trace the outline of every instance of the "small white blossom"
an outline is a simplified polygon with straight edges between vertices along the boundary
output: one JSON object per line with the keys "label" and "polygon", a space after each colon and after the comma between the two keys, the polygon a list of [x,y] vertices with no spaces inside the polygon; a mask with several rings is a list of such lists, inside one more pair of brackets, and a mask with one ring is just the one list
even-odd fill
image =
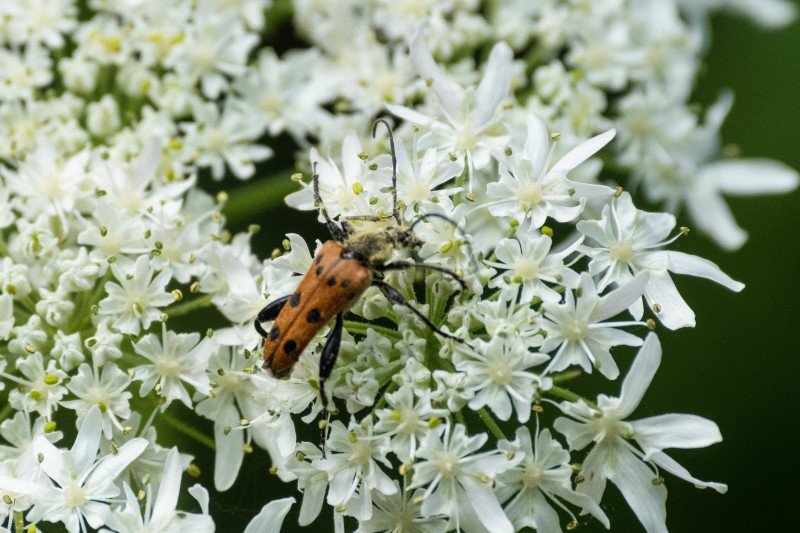
{"label": "small white blossom", "polygon": [[146,335],[133,345],[135,352],[148,359],[151,363],[134,367],[135,379],[142,381],[139,395],[144,396],[158,386],[157,394],[166,399],[163,409],[173,400],[179,400],[188,407],[192,407],[191,399],[182,382],[190,384],[200,393],[207,395],[210,389],[209,382],[205,372],[208,361],[214,351],[215,345],[214,341],[206,336],[201,341],[199,333],[179,334],[167,329],[166,325],[162,325],[161,341],[153,334]]}
{"label": "small white blossom", "polygon": [[171,278],[171,271],[167,268],[155,275],[148,256],[143,255],[138,257],[131,269],[124,269],[114,263],[111,268],[118,283],[108,282],[104,285],[108,296],[99,302],[99,314],[112,316],[115,329],[124,333],[138,334],[142,327],[149,328],[151,323],[160,317],[162,312],[159,308],[170,304],[175,300],[165,289]]}
{"label": "small white blossom", "polygon": [[640,322],[606,322],[605,320],[620,313],[641,297],[649,277],[647,271],[638,274],[626,284],[601,297],[591,277],[584,272],[581,276],[581,283],[576,291],[566,291],[564,303],[543,304],[544,319],[541,323],[543,330],[548,334],[541,349],[544,353],[556,350],[544,373],[558,372],[572,365],[579,365],[590,374],[594,366],[608,379],[615,379],[620,374],[616,363],[610,353],[610,348],[617,345],[639,346],[643,341],[638,337],[617,328],[630,325],[644,325]]}
{"label": "small white blossom", "polygon": [[67,387],[70,392],[80,399],[74,400],[62,401],[60,405],[77,411],[77,423],[81,423],[90,409],[94,406],[98,407],[102,415],[103,432],[106,438],[111,438],[113,424],[117,429],[122,430],[121,420],[125,421],[130,415],[131,411],[129,403],[132,393],[126,390],[131,382],[130,377],[119,369],[114,363],[108,363],[99,370],[85,363],[80,365],[77,376],[72,377]]}
{"label": "small white blossom", "polygon": [[663,483],[653,483],[659,467],[702,488],[710,487],[723,494],[728,488],[724,484],[699,481],[663,452],[667,448],[700,448],[722,441],[719,429],[712,421],[694,415],[672,414],[650,417],[630,422],[625,421],[638,406],[660,364],[661,347],[656,335],[651,333],[641,348],[622,384],[619,398],[598,395],[596,407],[590,406],[582,400],[576,403],[561,403],[560,408],[572,418],[561,417],[555,421],[554,427],[566,436],[571,449],[580,450],[593,443],[593,448],[583,462],[581,472],[584,481],[577,490],[600,502],[608,479],[616,485],[648,532],[666,532],[666,501],[667,491]]}
{"label": "small white blossom", "polygon": [[455,517],[461,509],[470,506],[488,532],[512,532],[514,528],[499,503],[492,489],[494,477],[511,468],[523,458],[519,453],[516,458],[510,458],[498,450],[476,453],[488,441],[485,433],[468,437],[464,425],[457,424],[453,428],[448,424],[439,431],[430,431],[423,440],[416,456],[421,460],[415,464],[410,488],[425,487],[425,493],[416,500],[422,499],[421,511],[428,516],[442,513]]}

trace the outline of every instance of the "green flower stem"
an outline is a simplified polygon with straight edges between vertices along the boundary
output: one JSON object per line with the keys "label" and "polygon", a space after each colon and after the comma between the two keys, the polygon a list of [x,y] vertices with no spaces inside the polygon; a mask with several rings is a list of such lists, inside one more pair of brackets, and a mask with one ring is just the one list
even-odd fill
{"label": "green flower stem", "polygon": [[398,341],[402,340],[402,336],[398,331],[387,327],[370,324],[365,322],[345,320],[343,323],[344,328],[348,330],[351,334],[355,334],[366,335],[367,330],[372,329],[379,334],[394,341]]}
{"label": "green flower stem", "polygon": [[583,374],[582,369],[575,369],[573,370],[569,370],[552,376],[553,383],[558,383],[572,380],[578,377]]}
{"label": "green flower stem", "polygon": [[588,405],[594,409],[600,410],[595,403],[591,401],[586,399],[575,393],[564,388],[556,386],[551,387],[547,392],[559,398],[572,402],[577,402],[581,400]]}
{"label": "green flower stem", "polygon": [[228,198],[222,210],[227,219],[228,225],[242,221],[248,220],[265,211],[280,205],[287,194],[299,190],[300,185],[290,179],[291,173],[288,168],[267,177],[252,181],[228,191]]}
{"label": "green flower stem", "polygon": [[506,439],[506,437],[501,429],[493,418],[489,413],[485,407],[478,410],[477,412],[479,416],[484,423],[495,438],[499,440],[502,439]]}
{"label": "green flower stem", "polygon": [[209,306],[214,295],[210,293],[194,299],[176,304],[166,309],[168,316],[173,317],[178,316],[197,309]]}
{"label": "green flower stem", "polygon": [[22,511],[14,511],[14,528],[15,532],[20,532],[20,533],[24,532],[24,519]]}
{"label": "green flower stem", "polygon": [[175,429],[204,445],[212,451],[216,451],[215,440],[204,433],[174,417],[165,412],[158,415],[158,418],[168,424]]}

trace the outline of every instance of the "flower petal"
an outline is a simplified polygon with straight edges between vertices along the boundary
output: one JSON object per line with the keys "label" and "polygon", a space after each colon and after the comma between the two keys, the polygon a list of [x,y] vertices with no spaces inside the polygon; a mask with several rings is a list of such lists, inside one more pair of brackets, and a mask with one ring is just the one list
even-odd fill
{"label": "flower petal", "polygon": [[696,191],[686,196],[686,207],[695,223],[700,230],[706,233],[725,249],[732,250],[740,248],[747,239],[747,232],[738,226],[728,205],[718,191],[708,190],[710,191]]}
{"label": "flower petal", "polygon": [[437,97],[442,108],[449,118],[461,117],[462,107],[465,96],[464,89],[444,74],[435,62],[427,46],[424,36],[424,25],[421,24],[412,40],[410,47],[410,57],[412,66],[418,75],[424,80],[432,80],[431,89]]}
{"label": "flower petal", "polygon": [[739,292],[746,286],[742,283],[734,280],[727,275],[714,263],[706,259],[697,256],[673,251],[668,252],[668,269],[675,273],[702,277],[713,281],[735,292]]}
{"label": "flower petal", "polygon": [[272,501],[262,507],[261,511],[249,523],[243,533],[279,533],[281,529],[283,522],[291,507],[297,501],[292,497],[285,498]]}
{"label": "flower petal", "polygon": [[509,92],[512,75],[512,65],[513,53],[510,47],[504,42],[500,41],[492,48],[484,75],[476,90],[474,98],[475,106],[472,112],[472,125],[476,130],[480,130],[491,120],[501,101]]}
{"label": "flower petal", "polygon": [[617,414],[620,418],[624,418],[631,414],[639,404],[660,364],[662,351],[659,339],[655,333],[649,333],[634,360],[622,384]]}
{"label": "flower petal", "polygon": [[635,433],[635,438],[647,455],[667,448],[702,448],[721,441],[722,437],[717,424],[710,420],[696,415],[671,413],[647,418],[632,422],[631,423]]}
{"label": "flower petal", "polygon": [[685,327],[695,327],[695,314],[681,296],[668,273],[663,271],[659,272],[653,271],[651,275],[650,280],[645,289],[645,296],[651,308],[657,305],[659,309],[657,316],[663,325],[669,329],[674,330]]}
{"label": "flower petal", "polygon": [[583,142],[571,150],[556,163],[549,172],[564,172],[565,174],[592,156],[612,140],[617,132],[614,128]]}
{"label": "flower petal", "polygon": [[703,168],[698,179],[708,179],[713,181],[721,191],[728,195],[749,196],[763,194],[779,194],[793,191],[798,185],[799,177],[797,171],[780,162],[766,159],[739,159],[741,160],[722,161],[711,164]]}
{"label": "flower petal", "polygon": [[607,472],[609,478],[618,488],[648,533],[667,533],[666,523],[666,504],[667,490],[663,484],[653,484],[652,481],[655,477],[654,473],[631,452],[624,448],[618,446],[615,466]]}
{"label": "flower petal", "polygon": [[611,317],[621,312],[629,307],[644,294],[645,290],[651,277],[649,272],[644,271],[636,274],[631,281],[628,282],[600,298],[600,302],[592,318],[596,321],[601,321]]}
{"label": "flower petal", "polygon": [[150,520],[156,522],[160,519],[164,519],[165,523],[170,515],[174,513],[178,499],[180,489],[182,469],[180,463],[180,455],[176,446],[169,450],[166,458],[158,490],[158,494],[153,507]]}
{"label": "flower petal", "polygon": [[459,479],[466,493],[469,503],[480,520],[487,530],[493,533],[512,533],[515,529],[498,502],[493,492],[491,483],[485,483],[475,480],[470,476],[459,476]]}
{"label": "flower petal", "polygon": [[697,488],[711,488],[721,494],[726,493],[728,488],[726,484],[714,482],[705,482],[693,477],[685,468],[663,452],[656,452],[649,459],[663,469],[682,479],[691,483]]}

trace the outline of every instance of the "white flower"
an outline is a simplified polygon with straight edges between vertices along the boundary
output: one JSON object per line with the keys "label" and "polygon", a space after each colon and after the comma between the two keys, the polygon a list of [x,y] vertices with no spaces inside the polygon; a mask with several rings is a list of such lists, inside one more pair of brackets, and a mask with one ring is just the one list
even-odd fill
{"label": "white flower", "polygon": [[442,72],[436,64],[425,42],[424,26],[420,25],[410,44],[410,52],[412,65],[419,76],[428,83],[436,98],[435,102],[430,102],[430,115],[394,104],[387,104],[387,109],[397,116],[411,123],[431,130],[440,149],[466,158],[466,163],[471,175],[473,170],[483,168],[489,164],[491,151],[503,146],[507,137],[497,134],[493,128],[499,122],[501,114],[501,101],[509,94],[512,71],[513,52],[505,43],[499,42],[492,48],[483,78],[477,88],[465,89]]}
{"label": "white flower", "polygon": [[622,384],[619,398],[598,395],[596,408],[581,400],[576,403],[563,402],[560,406],[563,412],[573,418],[560,417],[553,426],[566,436],[571,450],[580,450],[593,443],[593,447],[582,464],[581,475],[584,480],[577,489],[600,502],[608,479],[616,485],[648,532],[666,532],[666,501],[667,491],[663,483],[653,483],[658,477],[657,468],[664,469],[700,488],[710,487],[723,494],[728,488],[723,484],[699,481],[661,451],[667,448],[700,448],[722,441],[719,430],[714,422],[694,415],[672,414],[650,417],[630,422],[625,421],[638,406],[660,364],[661,347],[656,335],[651,333],[640,350]]}
{"label": "white flower", "polygon": [[235,102],[251,120],[266,125],[271,136],[277,136],[285,130],[292,134],[301,146],[306,142],[305,137],[311,129],[312,125],[323,123],[326,119],[327,113],[320,104],[325,95],[320,86],[320,79],[316,74],[326,65],[318,49],[292,50],[279,58],[272,49],[261,49],[254,67],[248,69],[245,74],[236,78],[233,84],[234,90],[242,97]]}
{"label": "white flower", "polygon": [[472,341],[474,349],[463,348],[459,345],[457,349],[462,356],[455,366],[458,371],[466,373],[467,377],[466,387],[473,390],[474,394],[468,405],[475,411],[487,405],[500,420],[509,420],[513,405],[520,423],[526,423],[529,418],[534,395],[537,391],[549,389],[553,384],[549,378],[543,379],[527,369],[545,362],[550,358],[544,354],[530,352],[525,344],[516,339],[497,336],[487,342],[479,339]]}
{"label": "white flower", "polygon": [[37,412],[49,419],[60,401],[67,392],[62,382],[68,375],[62,370],[57,368],[55,360],[49,360],[45,370],[42,354],[38,351],[23,358],[18,358],[16,362],[17,369],[21,372],[24,377],[19,377],[3,374],[5,378],[17,382],[20,386],[10,391],[9,396],[9,403],[14,409]]}
{"label": "white flower", "polygon": [[102,414],[103,432],[106,438],[111,438],[113,424],[119,431],[123,429],[120,420],[126,420],[131,414],[129,402],[132,394],[126,390],[131,381],[130,377],[113,363],[106,364],[99,370],[85,363],[80,365],[77,376],[72,376],[67,388],[70,392],[80,399],[76,400],[61,401],[61,405],[77,412],[77,421],[79,425],[93,406],[97,406]]}
{"label": "white flower", "polygon": [[[649,213],[635,209],[630,196],[627,191],[604,208],[601,220],[579,221],[576,228],[600,246],[585,244],[580,250],[592,259],[588,271],[595,276],[603,275],[597,289],[602,291],[610,284],[624,284],[636,273],[649,272],[649,278],[644,293],[647,302],[664,325],[671,329],[695,326],[694,314],[678,292],[668,272],[691,275],[707,278],[737,292],[743,289],[744,285],[732,279],[721,271],[714,263],[696,256],[674,251],[657,250],[672,241],[666,239],[675,225],[675,217],[667,213]],[[644,310],[640,298],[629,307],[634,318],[641,319]]]}
{"label": "white flower", "polygon": [[319,458],[312,462],[313,466],[328,473],[330,486],[327,498],[328,504],[332,506],[344,505],[356,495],[356,490],[361,503],[361,518],[370,519],[372,511],[371,495],[373,490],[386,495],[394,494],[397,488],[378,463],[379,460],[387,469],[391,465],[386,456],[389,440],[387,436],[374,434],[371,419],[367,418],[358,425],[353,418],[347,429],[340,421],[335,421],[331,424],[330,435],[327,440],[328,451],[327,458]]}
{"label": "white flower", "polygon": [[[361,144],[355,132],[349,131],[342,142],[341,155],[342,172],[332,159],[323,159],[314,147],[310,151],[311,167],[318,174],[320,195],[331,217],[334,218],[340,215],[359,215],[372,214],[373,210],[369,204],[370,192],[378,192],[375,180],[365,179],[367,168],[364,162],[359,156],[362,152]],[[288,205],[297,209],[306,210],[316,209],[311,184],[303,184],[304,188],[287,196],[285,200]]]}
{"label": "white flower", "polygon": [[587,372],[591,373],[594,366],[608,379],[616,379],[619,373],[618,367],[610,353],[610,348],[616,345],[640,346],[643,342],[640,338],[616,328],[631,325],[645,325],[640,322],[603,322],[629,307],[635,300],[640,299],[649,277],[648,272],[642,272],[624,285],[601,297],[590,275],[582,272],[580,285],[577,291],[566,291],[564,303],[543,304],[544,318],[541,324],[543,329],[547,334],[541,350],[546,353],[557,349],[544,374],[563,370],[572,365],[579,365]]}
{"label": "white flower", "polygon": [[552,161],[556,144],[551,144],[545,125],[538,116],[531,114],[527,120],[527,136],[522,155],[507,156],[500,160],[500,180],[487,185],[487,196],[496,199],[475,208],[487,207],[493,216],[510,217],[520,222],[529,218],[532,229],[541,227],[549,216],[560,223],[574,220],[584,209],[587,202],[611,197],[614,191],[607,186],[572,181],[566,178],[569,172],[592,156],[612,140],[616,132],[612,129],[583,142],[571,150],[556,162]]}
{"label": "white flower", "polygon": [[397,194],[398,202],[402,201],[408,208],[404,212],[405,220],[411,220],[418,214],[430,213],[435,210],[434,205],[446,211],[452,208],[451,196],[461,191],[460,187],[437,188],[462,174],[463,164],[458,161],[454,161],[434,147],[425,151],[420,159],[415,138],[411,159],[401,139],[396,139],[397,167]]}
{"label": "white flower", "polygon": [[120,125],[119,107],[116,100],[110,94],[106,94],[99,102],[89,104],[87,110],[87,129],[94,135],[100,137],[106,137],[111,135],[119,129]]}
{"label": "white flower", "polygon": [[58,449],[43,436],[36,437],[32,445],[35,453],[41,456],[41,469],[44,475],[39,482],[26,482],[0,476],[0,487],[31,495],[34,503],[25,519],[32,523],[44,520],[55,523],[62,522],[70,533],[86,532],[87,524],[98,529],[103,523],[109,502],[120,493],[114,482],[121,472],[144,451],[148,441],[140,438],[133,439],[117,449],[116,453],[109,454],[97,459],[102,429],[100,410],[93,406],[86,415],[71,450]]}
{"label": "white flower", "polygon": [[142,381],[139,395],[144,396],[156,387],[159,395],[167,400],[162,406],[162,410],[166,408],[172,400],[178,399],[188,407],[193,407],[188,393],[183,384],[185,382],[193,386],[197,392],[207,395],[210,389],[209,381],[205,371],[209,359],[215,348],[215,341],[205,336],[201,341],[199,333],[179,334],[167,329],[162,322],[162,342],[153,334],[148,334],[132,345],[136,353],[148,359],[151,363],[133,368],[135,379]]}
{"label": "white flower", "polygon": [[556,252],[551,254],[552,238],[547,235],[521,228],[517,231],[516,239],[504,239],[498,243],[495,252],[498,262],[483,261],[488,265],[507,272],[501,274],[490,282],[489,286],[501,288],[501,297],[512,301],[518,297],[520,302],[530,302],[535,298],[552,303],[560,300],[562,295],[543,282],[570,288],[576,288],[580,281],[579,275],[564,264],[564,260],[577,249],[582,242],[582,238]]}
{"label": "white flower", "polygon": [[225,75],[235,76],[244,73],[247,56],[251,49],[258,41],[258,35],[246,31],[241,24],[230,16],[207,16],[196,19],[194,24],[190,24],[181,42],[172,48],[165,64],[173,67],[179,75],[188,79],[200,81],[203,95],[211,100],[216,99],[222,92],[226,91],[229,83]]}
{"label": "white flower", "polygon": [[165,289],[171,278],[171,271],[166,268],[153,277],[155,273],[150,263],[150,258],[145,255],[140,255],[131,269],[123,269],[115,262],[111,268],[118,283],[106,282],[105,287],[108,296],[99,302],[99,314],[112,316],[114,326],[117,330],[126,333],[138,334],[143,326],[146,330],[153,321],[159,318],[162,313],[159,308],[174,302],[174,298]]}
{"label": "white flower", "polygon": [[[182,470],[180,455],[176,447],[168,451],[156,497],[152,495],[151,485],[147,486],[144,517],[142,513],[140,503],[128,484],[124,482],[125,508],[108,509],[104,524],[113,529],[100,529],[102,533],[159,533],[211,533],[215,531],[214,522],[205,508],[201,514],[188,513],[175,509],[178,501]],[[192,487],[201,490],[207,499],[207,492],[199,484]]]}
{"label": "white flower", "polygon": [[35,151],[13,171],[4,166],[0,172],[5,180],[7,188],[15,194],[13,204],[22,205],[27,213],[45,213],[58,216],[65,230],[67,214],[74,210],[78,203],[89,195],[87,188],[88,182],[86,169],[89,152],[83,151],[65,159],[51,142],[46,141],[37,144]]}
{"label": "white flower", "polygon": [[483,526],[491,533],[511,533],[514,529],[499,503],[492,489],[494,477],[516,465],[522,458],[522,453],[511,459],[499,450],[476,453],[486,442],[488,437],[485,433],[467,437],[465,426],[457,423],[453,428],[447,423],[442,431],[431,430],[423,440],[416,456],[420,459],[415,465],[410,489],[425,487],[425,493],[416,500],[422,499],[421,512],[426,516],[445,514],[456,519],[456,528],[460,527],[458,516],[466,508],[471,508]]}
{"label": "white flower", "polygon": [[581,508],[584,513],[589,512],[607,528],[611,527],[609,520],[596,501],[591,498],[572,489],[572,468],[569,454],[551,435],[547,428],[539,432],[537,423],[537,432],[533,441],[527,427],[519,427],[516,432],[516,441],[501,440],[498,444],[499,449],[515,454],[524,454],[523,460],[511,469],[499,475],[498,497],[504,504],[505,511],[517,530],[529,527],[541,533],[561,533],[557,514],[551,502],[568,512],[573,521],[577,524],[575,517],[560,501],[564,500]]}
{"label": "white flower", "polygon": [[360,523],[356,533],[445,533],[447,529],[447,522],[443,516],[439,515],[431,516],[421,511],[421,498],[424,492],[421,488],[413,491],[400,490],[399,484],[395,481],[398,490],[389,496],[376,492],[373,497],[373,509],[371,518],[365,520],[359,516],[360,509],[352,504],[348,505],[347,512],[357,518]]}
{"label": "white flower", "polygon": [[195,154],[195,164],[201,167],[210,167],[213,179],[220,180],[224,177],[226,163],[234,175],[241,179],[251,178],[255,171],[254,162],[264,160],[272,156],[273,152],[269,147],[252,143],[263,133],[264,125],[252,120],[239,110],[229,105],[224,107],[221,113],[216,103],[202,103],[194,106],[194,121],[179,124],[186,134],[185,142]]}
{"label": "white flower", "polygon": [[59,286],[56,291],[50,291],[44,288],[39,288],[39,296],[40,298],[35,307],[38,314],[43,317],[48,325],[55,327],[64,326],[73,313],[74,308],[74,304],[67,296],[67,292]]}
{"label": "white flower", "polygon": [[431,404],[431,394],[429,390],[423,391],[418,398],[414,397],[414,387],[410,384],[402,387],[395,391],[386,395],[386,400],[391,409],[379,409],[375,411],[379,420],[375,427],[380,433],[391,436],[390,449],[403,462],[409,461],[414,458],[419,440],[427,434],[432,425],[446,418],[448,413],[446,409],[434,408]]}

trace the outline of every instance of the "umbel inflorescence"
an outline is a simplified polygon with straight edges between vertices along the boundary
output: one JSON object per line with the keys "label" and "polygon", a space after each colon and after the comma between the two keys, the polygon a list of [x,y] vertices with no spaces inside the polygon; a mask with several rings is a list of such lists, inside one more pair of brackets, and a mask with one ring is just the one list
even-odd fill
{"label": "umbel inflorescence", "polygon": [[[8,531],[60,523],[69,531],[167,532],[229,530],[209,508],[210,494],[268,473],[242,470],[245,453],[267,454],[272,474],[303,494],[269,502],[249,520],[248,533],[278,528],[297,499],[289,530],[331,516],[337,531],[558,531],[593,522],[612,528],[615,516],[603,505],[606,485],[615,484],[647,532],[666,531],[666,487],[680,479],[724,493],[726,485],[696,479],[664,450],[707,446],[722,440],[716,423],[694,415],[671,413],[643,418],[636,413],[663,357],[658,336],[696,323],[673,278],[676,274],[703,277],[736,292],[744,287],[706,259],[675,251],[673,243],[689,230],[675,225],[678,213],[725,249],[735,250],[747,239],[725,203],[725,195],[780,193],[797,187],[797,173],[775,161],[728,158],[718,132],[733,99],[726,91],[704,112],[689,100],[705,46],[709,12],[726,7],[769,27],[789,23],[795,11],[783,0],[423,1],[174,0],[169,2],[32,0],[0,3],[0,382],[0,517]],[[345,314],[338,361],[325,384],[333,416],[323,418],[318,364],[329,326],[315,335],[286,379],[275,379],[261,369],[261,340],[252,326],[260,308],[294,291],[320,245],[291,232],[284,247],[265,260],[250,251],[251,232],[233,235],[226,229],[225,194],[209,195],[198,186],[199,177],[250,179],[276,155],[268,145],[280,137],[296,145],[295,166],[268,170],[296,183],[285,201],[298,210],[317,211],[310,174],[319,175],[319,193],[331,218],[362,231],[411,224],[421,243],[414,255],[396,253],[388,259],[423,261],[440,269],[391,271],[382,276],[419,314],[371,286]],[[213,487],[195,483],[179,506],[182,473],[199,473],[185,442],[198,439],[214,457]],[[602,375],[608,393],[585,399],[571,389],[588,372]],[[392,188],[393,158],[385,132],[369,135],[378,117],[394,124],[397,186]],[[283,195],[277,180],[264,180],[259,209]],[[637,209],[637,198],[662,207],[660,214]],[[197,431],[201,417],[213,422],[213,436]],[[264,223],[258,238],[280,242]],[[322,424],[325,444],[313,439]]]}

